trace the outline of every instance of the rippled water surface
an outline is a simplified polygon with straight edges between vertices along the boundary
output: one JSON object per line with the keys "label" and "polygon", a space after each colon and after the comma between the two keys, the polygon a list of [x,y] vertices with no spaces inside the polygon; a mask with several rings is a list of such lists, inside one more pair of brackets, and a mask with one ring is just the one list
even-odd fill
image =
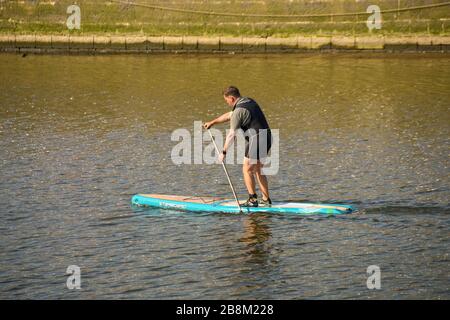
{"label": "rippled water surface", "polygon": [[[204,299],[330,299],[341,298],[450,299],[449,249],[450,57],[441,55],[367,56],[348,55],[207,56],[39,56],[0,55],[0,299],[175,298]],[[221,97],[221,88],[232,83],[260,103],[272,128],[280,128],[280,171],[270,178],[272,198],[279,200],[301,200],[354,204],[360,211],[351,215],[331,217],[307,217],[259,214],[250,215],[198,214],[156,209],[138,209],[130,207],[130,197],[136,193],[231,196],[220,165],[174,165],[169,157],[175,143],[170,139],[173,129],[185,128],[192,132],[194,120],[207,120],[228,110]],[[81,267],[81,290],[66,289],[66,269],[70,264]],[[366,269],[372,264],[381,268],[381,290],[368,290]],[[239,165],[230,165],[229,169],[241,198],[246,196]]]}

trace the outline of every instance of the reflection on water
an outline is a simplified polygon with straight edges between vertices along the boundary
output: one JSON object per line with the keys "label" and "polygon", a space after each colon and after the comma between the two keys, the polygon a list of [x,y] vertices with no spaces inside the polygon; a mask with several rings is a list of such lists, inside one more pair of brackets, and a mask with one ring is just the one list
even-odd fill
{"label": "reflection on water", "polygon": [[257,290],[264,290],[276,263],[276,259],[272,251],[271,245],[268,241],[271,237],[269,222],[270,218],[264,215],[249,215],[243,219],[243,232],[242,236],[238,241],[242,242],[246,246],[245,251],[245,259],[243,263],[241,274],[239,276],[240,281],[236,281],[235,285],[237,289],[234,293],[235,298],[244,295],[248,295]]}
{"label": "reflection on water", "polygon": [[239,240],[249,245],[249,248],[262,244],[269,239],[271,235],[270,230],[265,220],[269,218],[264,215],[249,215],[244,221],[244,232],[243,237]]}
{"label": "reflection on water", "polygon": [[243,222],[243,226],[244,230],[243,235],[239,240],[247,245],[248,249],[248,253],[250,258],[249,261],[254,262],[259,265],[263,264],[267,261],[269,257],[268,252],[265,246],[265,242],[270,239],[271,235],[269,226],[264,220],[269,218],[263,215],[249,215]]}
{"label": "reflection on water", "polygon": [[[0,201],[1,207],[0,298],[225,298],[314,298],[448,298],[449,164],[450,58],[441,55],[373,56],[339,55],[143,56],[36,56],[0,55]],[[176,166],[170,160],[172,130],[182,127],[192,131],[194,121],[207,120],[228,110],[220,95],[222,88],[232,83],[260,103],[272,128],[280,129],[280,173],[269,178],[272,198],[279,200],[303,200],[350,203],[362,209],[359,213],[343,217],[298,217],[275,215],[251,215],[197,214],[155,209],[144,210],[130,208],[131,195],[140,192],[172,194],[230,196],[229,186],[219,165]],[[75,292],[65,289],[65,269],[73,263],[81,267],[83,290]],[[380,265],[383,277],[381,291],[369,291],[365,286],[367,265]],[[228,166],[240,197],[246,194],[239,166]]]}

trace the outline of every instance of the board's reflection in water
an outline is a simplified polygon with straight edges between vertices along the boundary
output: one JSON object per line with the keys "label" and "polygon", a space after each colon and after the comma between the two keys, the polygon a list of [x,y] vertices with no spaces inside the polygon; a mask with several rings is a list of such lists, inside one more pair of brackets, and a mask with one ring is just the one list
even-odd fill
{"label": "board's reflection in water", "polygon": [[243,236],[238,241],[248,244],[249,253],[256,256],[268,254],[264,249],[264,245],[266,241],[270,239],[272,234],[268,225],[269,216],[260,214],[252,214],[245,217],[243,221],[244,231]]}
{"label": "board's reflection in water", "polygon": [[[261,214],[252,214],[244,217],[242,221],[243,225],[243,232],[240,238],[238,238],[239,243],[244,244],[242,247],[242,256],[241,263],[239,267],[239,275],[232,281],[235,282],[237,296],[250,296],[254,293],[261,291],[267,292],[266,290],[277,277],[278,252],[275,250],[271,241],[272,235],[270,226],[271,218],[269,215]],[[264,298],[271,298],[269,296]]]}

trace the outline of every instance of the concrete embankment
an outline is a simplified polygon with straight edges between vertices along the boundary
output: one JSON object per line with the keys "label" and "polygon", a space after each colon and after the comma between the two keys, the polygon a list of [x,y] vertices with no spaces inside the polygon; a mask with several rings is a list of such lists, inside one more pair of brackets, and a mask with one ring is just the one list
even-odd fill
{"label": "concrete embankment", "polygon": [[374,50],[386,52],[395,51],[432,51],[449,52],[450,36],[448,29],[450,1],[432,0],[403,1],[381,0],[374,2],[370,0],[230,0],[209,1],[205,0],[154,0],[150,1],[92,0],[63,0],[57,1],[43,0],[39,1],[0,1],[0,51],[24,51],[65,53],[130,52],[265,52],[343,51]]}
{"label": "concrete embankment", "polygon": [[172,53],[195,52],[218,53],[222,52],[245,53],[259,52],[263,53],[280,52],[349,51],[361,51],[365,50],[387,52],[450,52],[450,36],[406,36],[402,37],[372,36],[299,36],[282,38],[272,37],[227,37],[213,36],[209,37],[195,36],[116,36],[102,35],[98,36],[44,35],[31,34],[33,35],[0,35],[0,50],[8,52],[66,53],[151,53],[165,52]]}

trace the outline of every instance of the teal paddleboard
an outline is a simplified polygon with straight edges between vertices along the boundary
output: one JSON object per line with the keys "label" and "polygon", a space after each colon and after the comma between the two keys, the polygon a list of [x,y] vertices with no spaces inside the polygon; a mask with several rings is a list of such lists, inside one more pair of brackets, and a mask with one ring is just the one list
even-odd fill
{"label": "teal paddleboard", "polygon": [[[235,200],[210,197],[194,197],[152,194],[137,194],[132,197],[132,204],[138,206],[153,207],[186,211],[202,212],[240,213],[240,210]],[[339,204],[325,204],[297,202],[274,202],[271,206],[247,207],[241,207],[244,213],[264,212],[269,213],[280,213],[306,215],[317,214],[330,214],[334,215],[351,213],[355,210],[352,206]]]}

